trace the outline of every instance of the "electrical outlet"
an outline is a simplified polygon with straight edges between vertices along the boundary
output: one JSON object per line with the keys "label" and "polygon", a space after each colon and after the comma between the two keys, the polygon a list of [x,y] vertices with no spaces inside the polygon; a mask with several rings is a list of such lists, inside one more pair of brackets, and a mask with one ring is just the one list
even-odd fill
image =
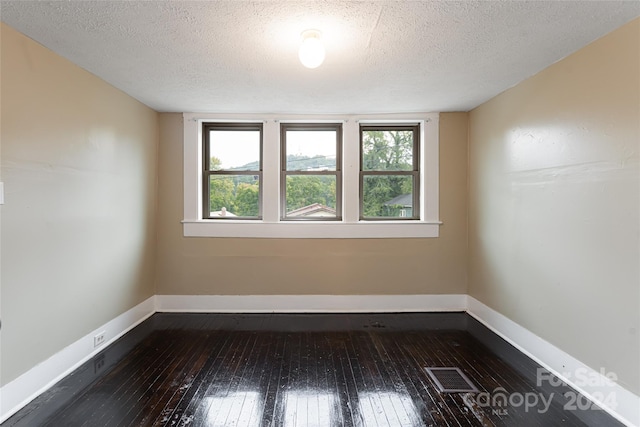
{"label": "electrical outlet", "polygon": [[104,344],[106,336],[106,331],[102,331],[94,336],[94,348],[95,348],[103,344]]}

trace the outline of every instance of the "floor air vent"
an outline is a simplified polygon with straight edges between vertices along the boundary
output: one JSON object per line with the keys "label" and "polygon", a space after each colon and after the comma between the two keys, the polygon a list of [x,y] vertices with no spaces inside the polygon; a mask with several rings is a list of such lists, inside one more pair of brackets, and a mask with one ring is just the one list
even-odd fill
{"label": "floor air vent", "polygon": [[437,386],[439,391],[442,393],[453,393],[474,392],[478,392],[478,390],[475,386],[459,368],[451,367],[430,367],[425,369]]}

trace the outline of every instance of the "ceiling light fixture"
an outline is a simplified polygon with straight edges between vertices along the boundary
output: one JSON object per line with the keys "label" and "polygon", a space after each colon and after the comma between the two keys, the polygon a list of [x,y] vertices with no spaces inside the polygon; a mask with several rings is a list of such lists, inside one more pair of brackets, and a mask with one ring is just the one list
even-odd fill
{"label": "ceiling light fixture", "polygon": [[299,58],[301,62],[305,67],[313,69],[322,64],[325,58],[325,49],[321,39],[321,32],[317,30],[307,30],[302,33],[302,43],[299,50]]}

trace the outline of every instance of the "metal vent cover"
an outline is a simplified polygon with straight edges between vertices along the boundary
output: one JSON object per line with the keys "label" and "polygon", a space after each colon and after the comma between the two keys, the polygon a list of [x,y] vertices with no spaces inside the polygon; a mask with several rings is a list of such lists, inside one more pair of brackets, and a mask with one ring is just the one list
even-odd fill
{"label": "metal vent cover", "polygon": [[425,368],[430,377],[437,386],[439,391],[444,393],[479,392],[475,386],[459,368],[455,367],[429,367]]}

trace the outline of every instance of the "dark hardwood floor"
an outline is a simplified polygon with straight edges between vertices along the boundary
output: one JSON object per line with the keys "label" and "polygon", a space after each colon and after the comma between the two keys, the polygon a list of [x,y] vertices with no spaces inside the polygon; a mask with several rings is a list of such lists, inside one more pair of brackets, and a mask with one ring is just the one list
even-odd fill
{"label": "dark hardwood floor", "polygon": [[[276,314],[235,315],[231,314],[163,314],[154,315],[10,418],[1,426],[305,426],[610,426],[621,425],[601,410],[567,410],[569,387],[536,387],[537,365],[464,313],[416,314],[334,314],[330,315]],[[478,389],[477,393],[441,393],[426,371],[425,367],[459,367]]]}

